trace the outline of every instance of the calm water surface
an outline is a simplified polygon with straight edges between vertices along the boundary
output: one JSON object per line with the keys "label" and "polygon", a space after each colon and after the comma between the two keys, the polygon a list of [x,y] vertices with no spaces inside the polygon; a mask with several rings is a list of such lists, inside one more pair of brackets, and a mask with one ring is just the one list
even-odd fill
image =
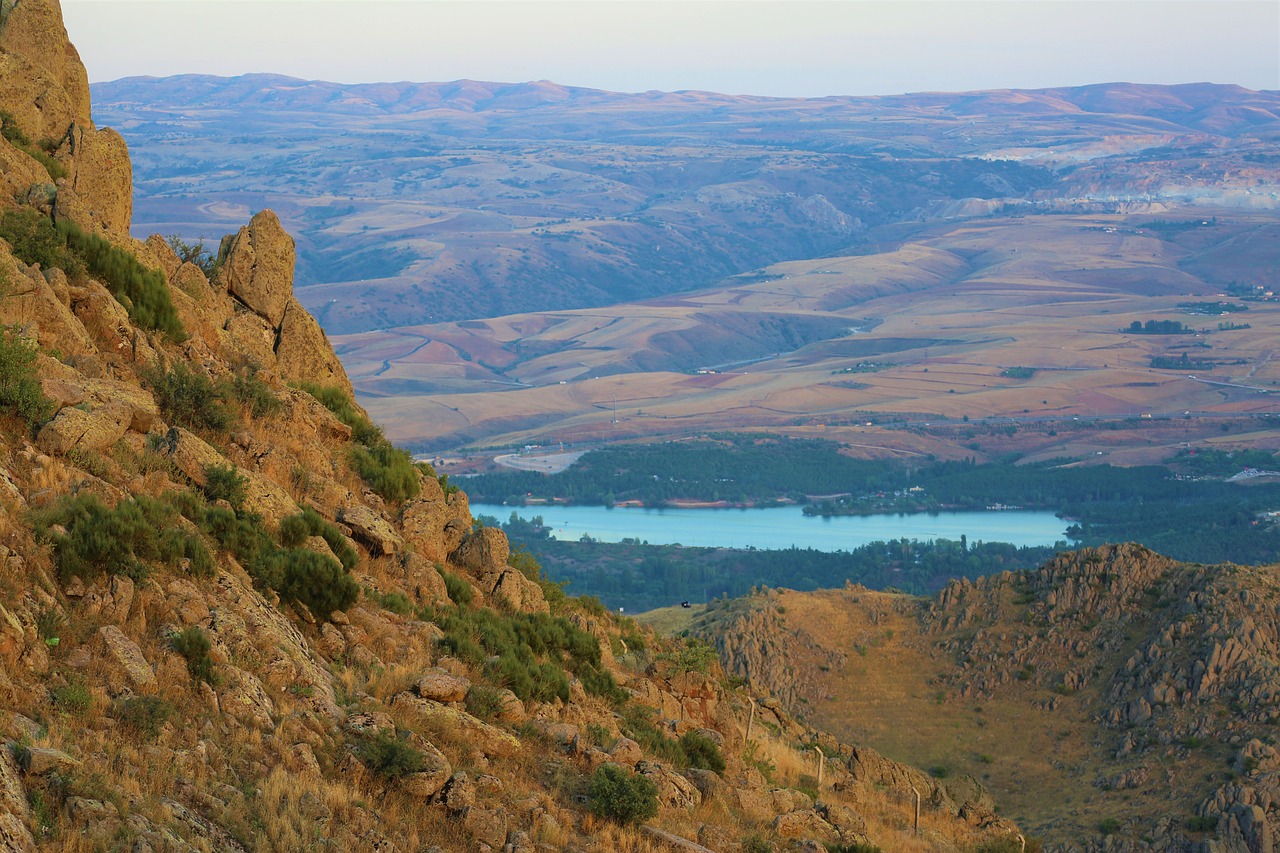
{"label": "calm water surface", "polygon": [[[809,548],[824,551],[849,550],[873,541],[902,539],[930,540],[940,538],[957,540],[964,534],[970,542],[1007,542],[1018,546],[1049,545],[1066,538],[1067,522],[1050,512],[1010,511],[957,512],[933,514],[851,516],[828,518],[804,516],[800,506],[752,509],[674,509],[614,508],[582,506],[515,507],[522,519],[541,516],[557,540],[578,540],[585,534],[601,542],[618,542],[627,537],[654,544],[764,549]],[[506,523],[514,508],[499,505],[471,504],[472,515],[491,515]]]}

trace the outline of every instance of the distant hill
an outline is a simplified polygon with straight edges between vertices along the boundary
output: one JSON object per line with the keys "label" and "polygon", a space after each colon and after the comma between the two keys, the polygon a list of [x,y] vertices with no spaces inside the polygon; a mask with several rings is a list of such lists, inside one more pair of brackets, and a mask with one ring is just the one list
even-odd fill
{"label": "distant hill", "polygon": [[623,94],[540,82],[513,84],[470,81],[344,85],[264,74],[230,78],[184,75],[166,78],[129,78],[93,86],[95,118],[119,128],[131,145],[137,190],[136,230],[215,240],[260,207],[276,209],[299,241],[298,296],[332,334],[542,310],[601,306],[688,290],[772,263],[848,251],[874,226],[952,215],[971,198],[995,203],[1063,198],[1213,198],[1217,203],[1257,205],[1254,174],[1280,134],[1280,94],[1219,85],[1147,86],[1112,84],[1052,90],[785,99],[692,92]]}

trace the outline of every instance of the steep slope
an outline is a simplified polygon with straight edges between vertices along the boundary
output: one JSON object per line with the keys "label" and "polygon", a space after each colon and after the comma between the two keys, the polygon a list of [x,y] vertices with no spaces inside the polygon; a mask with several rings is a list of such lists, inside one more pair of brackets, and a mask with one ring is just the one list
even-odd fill
{"label": "steep slope", "polygon": [[[1120,545],[1062,555],[1038,570],[954,583],[931,601],[855,588],[815,593],[769,592],[705,615],[700,631],[716,638],[727,665],[754,685],[779,692],[820,726],[880,748],[890,755],[934,767],[937,776],[966,770],[982,778],[1013,817],[1049,843],[1078,848],[1177,850],[1218,849],[1269,850],[1279,817],[1275,811],[1278,755],[1274,747],[1280,591],[1273,567],[1208,566],[1177,563],[1136,545]],[[797,661],[795,679],[774,664],[780,658]]]}
{"label": "steep slope", "polygon": [[[350,398],[350,385],[320,327],[293,297],[294,244],[273,213],[262,210],[208,258],[183,243],[129,238],[129,164],[119,139],[89,123],[80,64],[66,38],[56,0],[0,4],[0,172],[15,194],[0,193],[0,721],[0,847],[14,851],[459,850],[659,850],[692,838],[715,850],[818,849],[819,842],[946,850],[1010,843],[1016,827],[996,815],[980,787],[932,787],[919,774],[796,723],[783,709],[730,686],[704,647],[659,641],[592,602],[568,599],[497,531],[474,526],[465,495],[391,446]],[[913,831],[903,797],[912,782],[926,797],[920,837]]]}

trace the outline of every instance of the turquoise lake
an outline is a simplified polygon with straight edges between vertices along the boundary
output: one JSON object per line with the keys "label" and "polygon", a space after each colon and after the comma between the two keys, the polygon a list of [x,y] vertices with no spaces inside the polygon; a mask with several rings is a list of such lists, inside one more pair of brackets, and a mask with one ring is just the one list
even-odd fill
{"label": "turquoise lake", "polygon": [[826,518],[805,516],[799,505],[753,509],[661,509],[578,506],[511,507],[472,503],[472,514],[492,516],[505,523],[514,511],[527,520],[540,515],[555,539],[573,541],[585,535],[602,542],[618,542],[627,537],[651,544],[763,549],[810,548],[823,551],[849,550],[876,540],[916,539],[921,541],[941,538],[957,540],[964,534],[970,542],[1007,542],[1018,546],[1051,545],[1066,538],[1068,522],[1047,511],[990,511],[925,514],[890,514]]}

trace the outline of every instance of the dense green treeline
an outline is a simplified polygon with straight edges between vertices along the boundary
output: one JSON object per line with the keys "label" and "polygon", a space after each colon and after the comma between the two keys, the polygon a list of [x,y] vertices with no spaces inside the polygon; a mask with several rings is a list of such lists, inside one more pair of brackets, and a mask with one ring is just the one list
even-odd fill
{"label": "dense green treeline", "polygon": [[565,500],[571,503],[599,505],[635,499],[653,506],[672,499],[719,500],[742,503],[775,500],[794,495],[823,495],[847,491],[855,483],[871,488],[895,488],[905,470],[893,462],[858,460],[842,455],[834,442],[766,436],[721,435],[700,439],[640,445],[619,445],[588,452],[566,471],[552,476],[534,472],[507,472],[467,477],[463,486],[473,501],[522,505],[527,496]]}
{"label": "dense green treeline", "polygon": [[894,588],[917,594],[933,593],[957,576],[973,578],[998,571],[1033,568],[1052,557],[1054,547],[1019,548],[1005,543],[966,543],[947,540],[876,542],[845,552],[828,553],[811,549],[751,550],[590,542],[563,542],[529,535],[529,525],[503,525],[514,543],[528,548],[538,559],[547,578],[566,583],[570,594],[598,596],[611,610],[623,606],[629,613],[687,602],[704,602],[719,596],[735,597],[746,594],[754,585],[808,590],[843,586],[847,580],[875,589]]}
{"label": "dense green treeline", "polygon": [[[713,440],[618,448],[590,453],[567,472],[553,477],[537,474],[493,475],[501,494],[515,478],[527,478],[529,493],[598,503],[600,493],[653,503],[674,497],[734,499],[735,491],[759,502],[796,493],[847,493],[846,497],[820,500],[805,509],[811,514],[836,515],[884,511],[979,510],[996,504],[1054,511],[1073,522],[1069,532],[1080,546],[1133,540],[1178,560],[1262,564],[1280,559],[1280,526],[1266,513],[1280,509],[1280,484],[1258,479],[1245,486],[1220,479],[1243,468],[1280,469],[1274,454],[1263,451],[1184,450],[1162,466],[976,464],[971,460],[916,463],[852,460],[837,453],[834,443],[720,436]],[[950,578],[1039,565],[1053,552],[1048,548],[1017,549],[1001,543],[879,543],[836,554],[803,549],[765,551],[552,541],[539,526],[516,521],[503,524],[512,540],[532,548],[555,581],[569,581],[573,593],[596,595],[612,607],[648,608],[685,600],[700,601],[719,595],[740,595],[759,585],[808,589],[842,585],[847,579],[876,589],[890,586],[917,593],[933,592]],[[467,488],[478,499],[494,499],[493,493],[476,490],[474,477]]]}

